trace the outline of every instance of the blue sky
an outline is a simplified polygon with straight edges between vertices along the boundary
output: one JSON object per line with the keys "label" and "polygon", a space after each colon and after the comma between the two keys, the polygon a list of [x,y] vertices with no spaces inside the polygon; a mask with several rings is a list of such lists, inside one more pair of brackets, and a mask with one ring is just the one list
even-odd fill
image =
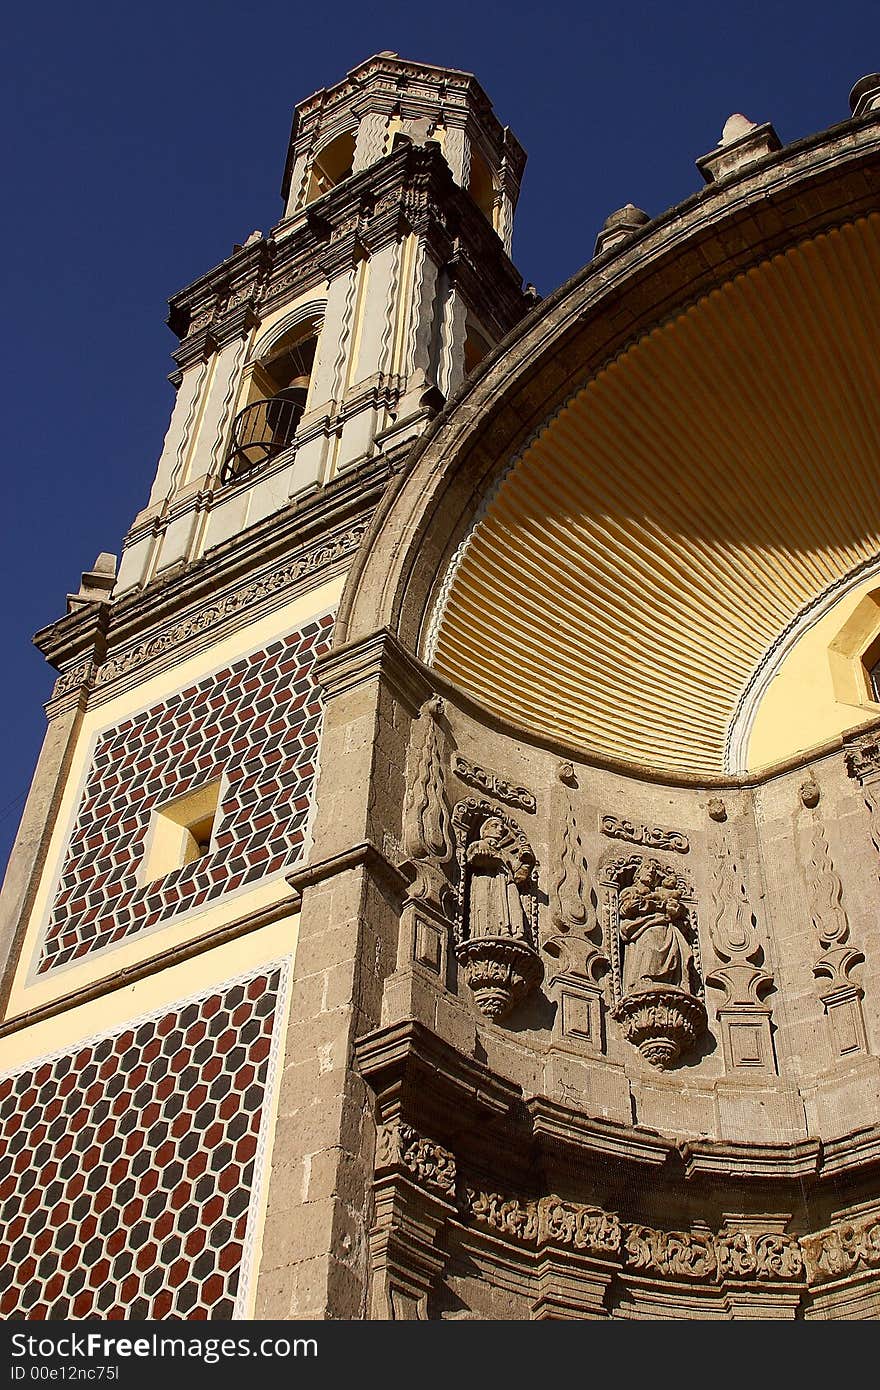
{"label": "blue sky", "polygon": [[0,111],[6,136],[3,301],[6,310],[0,563],[5,667],[0,725],[0,864],[7,858],[41,741],[52,672],[30,644],[31,634],[64,611],[65,596],[101,550],[118,551],[132,517],[145,502],[172,403],[168,354],[176,342],[164,324],[167,296],[221,260],[256,227],[266,232],[281,216],[279,191],[293,104],[374,52],[389,48],[406,57],[473,70],[529,155],[515,233],[514,258],[525,279],[547,294],[589,259],[597,230],[607,213],[630,200],[655,215],[702,186],[693,161],[717,143],[724,120],[735,110],[772,123],[786,143],[848,117],[848,90],[860,75],[880,68],[880,5],[874,0],[696,3],[495,3],[386,4],[374,14],[345,0],[313,7],[266,0],[257,8],[223,0],[152,0],[151,5],[48,2],[17,7],[5,18]]}

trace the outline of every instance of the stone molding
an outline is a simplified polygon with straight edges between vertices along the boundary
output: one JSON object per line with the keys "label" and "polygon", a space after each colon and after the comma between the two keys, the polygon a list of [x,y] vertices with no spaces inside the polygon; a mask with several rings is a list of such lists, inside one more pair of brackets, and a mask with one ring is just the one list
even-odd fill
{"label": "stone molding", "polygon": [[52,696],[53,701],[81,686],[88,686],[102,693],[111,685],[115,694],[119,682],[132,673],[141,678],[143,670],[170,656],[177,659],[181,652],[231,619],[250,613],[266,600],[285,594],[354,552],[362,541],[367,529],[368,521],[362,520],[304,550],[294,558],[231,590],[221,597],[206,603],[184,617],[100,663],[85,661],[62,673],[56,681]]}
{"label": "stone molding", "polygon": [[440,1191],[447,1198],[454,1196],[458,1217],[514,1242],[538,1248],[547,1245],[567,1247],[613,1263],[630,1272],[660,1276],[668,1280],[722,1283],[727,1281],[804,1282],[805,1263],[813,1283],[853,1269],[861,1264],[868,1268],[880,1267],[880,1216],[858,1224],[846,1223],[818,1235],[799,1238],[773,1229],[728,1226],[716,1233],[707,1229],[669,1230],[621,1221],[616,1213],[595,1205],[569,1201],[553,1194],[535,1199],[524,1199],[485,1189],[462,1176],[454,1153],[399,1121],[378,1129],[376,1169],[377,1178],[391,1170],[400,1171],[419,1186]]}
{"label": "stone molding", "polygon": [[458,1219],[488,1230],[505,1239],[537,1249],[546,1245],[567,1247],[613,1263],[628,1272],[659,1276],[667,1280],[723,1284],[730,1281],[797,1283],[811,1287],[860,1271],[880,1270],[880,1214],[874,1213],[856,1220],[838,1222],[819,1232],[798,1236],[775,1229],[759,1229],[753,1221],[742,1227],[727,1223],[718,1233],[707,1229],[669,1230],[620,1220],[616,1213],[595,1205],[565,1200],[557,1195],[526,1199],[486,1189],[463,1175],[454,1153],[400,1121],[379,1127],[377,1139],[376,1177],[397,1170],[419,1186],[454,1199]]}

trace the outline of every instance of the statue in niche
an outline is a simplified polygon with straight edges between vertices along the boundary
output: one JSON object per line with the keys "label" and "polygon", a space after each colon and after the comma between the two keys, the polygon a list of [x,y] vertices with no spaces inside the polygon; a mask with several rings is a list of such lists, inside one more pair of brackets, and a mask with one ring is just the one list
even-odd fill
{"label": "statue in niche", "polygon": [[531,934],[529,917],[522,895],[529,891],[536,862],[530,847],[497,816],[488,816],[479,827],[476,838],[466,848],[466,864],[469,871],[468,939],[499,937],[529,940]]}
{"label": "statue in niche", "polygon": [[684,930],[687,914],[677,876],[654,859],[645,859],[636,872],[631,885],[622,889],[619,896],[619,935],[624,946],[622,975],[624,994],[664,984],[690,990],[693,952]]}
{"label": "statue in niche", "polygon": [[605,894],[609,953],[612,960],[613,1018],[621,1024],[625,1036],[654,1067],[667,1068],[692,1047],[707,1025],[696,911],[688,876],[651,857],[635,855],[609,863],[601,875]]}
{"label": "statue in niche", "polygon": [[455,929],[455,955],[480,1012],[497,1022],[538,985],[543,977],[543,965],[536,949],[537,923],[537,859],[523,831],[513,818],[484,799],[467,798],[457,804],[452,817],[457,842],[458,894]]}

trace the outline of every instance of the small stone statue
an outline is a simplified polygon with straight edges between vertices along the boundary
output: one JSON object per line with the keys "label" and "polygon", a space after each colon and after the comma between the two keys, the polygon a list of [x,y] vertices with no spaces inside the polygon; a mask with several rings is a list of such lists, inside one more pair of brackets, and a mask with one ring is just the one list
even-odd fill
{"label": "small stone statue", "polygon": [[508,937],[523,941],[530,940],[529,918],[522,894],[528,892],[536,862],[532,852],[500,818],[490,816],[483,821],[476,838],[467,846],[466,861],[470,874],[468,934],[470,940],[491,937]]}
{"label": "small stone statue", "polygon": [[624,947],[623,960],[623,994],[640,991],[659,985],[671,985],[688,991],[691,986],[691,965],[693,954],[682,925],[687,920],[683,897],[675,875],[653,859],[645,859],[638,869],[631,885],[621,890],[619,898],[619,934]]}

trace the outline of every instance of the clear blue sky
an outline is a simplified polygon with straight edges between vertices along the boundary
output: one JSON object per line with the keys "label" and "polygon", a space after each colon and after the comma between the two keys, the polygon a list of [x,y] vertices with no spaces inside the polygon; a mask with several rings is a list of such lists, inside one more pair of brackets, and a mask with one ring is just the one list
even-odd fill
{"label": "clear blue sky", "polygon": [[5,18],[1,117],[6,138],[2,269],[6,359],[3,372],[2,492],[3,716],[0,720],[0,866],[7,857],[41,741],[52,672],[29,643],[32,633],[64,611],[65,596],[101,550],[117,551],[133,515],[145,502],[172,403],[167,377],[174,339],[164,324],[167,296],[221,260],[256,227],[266,232],[281,216],[279,190],[293,104],[378,50],[473,71],[530,154],[515,232],[514,257],[523,275],[546,294],[589,259],[597,229],[608,212],[630,200],[655,215],[702,186],[693,160],[716,144],[725,118],[735,110],[773,123],[786,143],[848,117],[848,90],[860,75],[880,68],[879,0],[631,3],[493,3],[385,4],[377,9],[343,0],[315,5],[197,0],[15,4]]}

